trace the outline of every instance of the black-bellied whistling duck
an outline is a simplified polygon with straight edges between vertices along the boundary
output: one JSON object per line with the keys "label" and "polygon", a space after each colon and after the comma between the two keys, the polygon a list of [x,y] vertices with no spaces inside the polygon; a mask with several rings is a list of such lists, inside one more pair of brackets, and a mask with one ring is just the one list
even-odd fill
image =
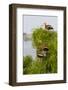
{"label": "black-bellied whistling duck", "polygon": [[44,29],[51,30],[54,28],[52,26],[47,24],[48,23],[43,23],[43,25],[41,25],[43,29],[44,26]]}

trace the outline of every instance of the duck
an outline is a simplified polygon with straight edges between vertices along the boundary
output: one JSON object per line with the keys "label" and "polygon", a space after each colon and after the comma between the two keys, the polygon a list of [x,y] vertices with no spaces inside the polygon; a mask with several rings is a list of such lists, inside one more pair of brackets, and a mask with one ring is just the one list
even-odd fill
{"label": "duck", "polygon": [[54,28],[50,25],[45,22],[44,24],[43,22],[42,28],[49,30],[53,30]]}

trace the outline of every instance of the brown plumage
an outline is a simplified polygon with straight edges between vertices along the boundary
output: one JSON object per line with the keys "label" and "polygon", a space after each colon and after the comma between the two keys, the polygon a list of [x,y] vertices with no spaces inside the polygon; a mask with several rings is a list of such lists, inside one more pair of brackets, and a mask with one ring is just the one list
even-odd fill
{"label": "brown plumage", "polygon": [[50,30],[54,28],[52,26],[45,23],[44,22],[45,28],[46,29]]}
{"label": "brown plumage", "polygon": [[46,25],[45,28],[49,30],[54,28],[50,25]]}

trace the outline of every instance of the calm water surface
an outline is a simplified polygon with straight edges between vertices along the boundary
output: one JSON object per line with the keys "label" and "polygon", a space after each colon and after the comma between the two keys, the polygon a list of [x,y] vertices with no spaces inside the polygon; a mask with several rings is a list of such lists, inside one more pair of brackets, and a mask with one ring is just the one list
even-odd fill
{"label": "calm water surface", "polygon": [[34,49],[32,45],[32,41],[28,40],[30,41],[24,41],[24,56],[25,56],[29,55],[33,57],[33,60],[36,56],[36,49]]}

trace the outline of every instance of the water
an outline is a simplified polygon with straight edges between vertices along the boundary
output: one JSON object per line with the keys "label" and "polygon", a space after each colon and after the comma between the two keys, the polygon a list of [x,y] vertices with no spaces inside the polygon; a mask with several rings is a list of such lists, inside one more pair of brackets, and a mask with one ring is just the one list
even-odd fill
{"label": "water", "polygon": [[36,49],[34,49],[32,45],[32,41],[30,40],[26,41],[24,41],[24,56],[30,55],[31,56],[32,56],[33,60],[36,56]]}

